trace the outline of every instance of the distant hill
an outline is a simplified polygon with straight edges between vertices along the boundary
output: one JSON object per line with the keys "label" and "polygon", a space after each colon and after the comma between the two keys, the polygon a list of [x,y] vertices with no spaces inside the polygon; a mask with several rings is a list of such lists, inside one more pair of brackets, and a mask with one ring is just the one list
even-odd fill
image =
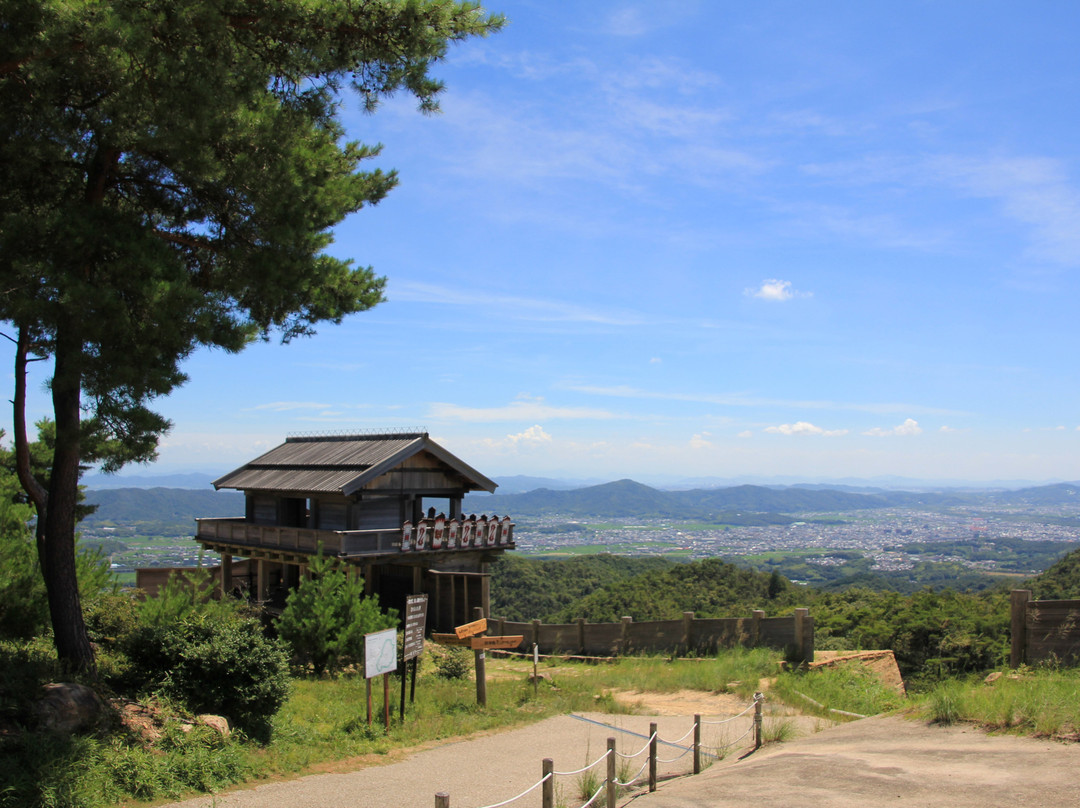
{"label": "distant hill", "polygon": [[244,516],[244,495],[236,491],[192,490],[175,488],[120,488],[104,490],[87,490],[85,502],[98,506],[96,511],[83,522],[89,526],[106,522],[126,523],[151,521],[156,522],[185,523],[193,526],[196,517],[217,517]]}
{"label": "distant hill", "polygon": [[186,473],[147,475],[109,474],[88,474],[81,481],[87,488],[93,490],[127,488],[171,488],[212,490],[212,481],[220,477],[223,472],[215,474],[201,473]]}

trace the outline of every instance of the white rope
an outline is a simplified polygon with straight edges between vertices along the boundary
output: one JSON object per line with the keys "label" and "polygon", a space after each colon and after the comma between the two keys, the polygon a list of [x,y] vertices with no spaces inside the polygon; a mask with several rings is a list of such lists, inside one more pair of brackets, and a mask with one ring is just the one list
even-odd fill
{"label": "white rope", "polygon": [[646,760],[639,770],[626,782],[622,782],[617,779],[615,781],[616,784],[622,786],[629,786],[634,783],[649,764],[649,760]]}
{"label": "white rope", "polygon": [[587,808],[595,801],[602,791],[604,791],[606,786],[606,782],[601,784],[601,785],[588,801],[583,804],[580,808]]}
{"label": "white rope", "polygon": [[666,744],[675,745],[683,741],[688,737],[694,732],[695,727],[696,726],[692,725],[689,731],[679,738],[671,740],[663,740],[657,739],[661,742]]}
{"label": "white rope", "polygon": [[717,749],[728,749],[741,741],[753,732],[754,728],[752,724],[743,735],[733,740],[716,746]]}
{"label": "white rope", "polygon": [[755,707],[756,701],[755,701],[738,714],[723,720],[713,721],[701,720],[702,724],[716,725],[721,724],[728,723],[746,714]]}
{"label": "white rope", "polygon": [[657,758],[657,762],[665,763],[669,763],[674,762],[685,756],[687,754],[692,751],[692,747],[688,748],[685,748],[683,752],[679,755],[673,758],[669,759]]}
{"label": "white rope", "polygon": [[616,755],[620,758],[629,760],[634,758],[648,750],[653,740],[657,738],[657,733],[654,732],[639,751],[631,755],[626,755],[616,751]]}
{"label": "white rope", "polygon": [[592,768],[607,758],[611,750],[608,750],[599,758],[595,761],[578,770],[562,772],[552,772],[556,775],[563,776],[573,775],[582,773]]}
{"label": "white rope", "polygon": [[499,803],[483,807],[486,808],[500,808],[526,795],[534,790],[552,777],[551,773],[545,774],[543,778],[523,792],[511,798]]}

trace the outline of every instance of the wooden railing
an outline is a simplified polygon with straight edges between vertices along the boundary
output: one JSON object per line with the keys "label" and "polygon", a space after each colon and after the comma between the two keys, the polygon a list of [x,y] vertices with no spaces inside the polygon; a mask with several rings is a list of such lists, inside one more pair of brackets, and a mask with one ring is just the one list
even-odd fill
{"label": "wooden railing", "polygon": [[197,519],[196,539],[203,541],[217,541],[262,548],[274,548],[315,554],[320,544],[326,554],[348,556],[422,552],[442,552],[487,547],[513,547],[513,524],[506,518],[461,520],[425,519],[414,525],[407,522],[401,529],[331,530],[256,524],[239,517]]}
{"label": "wooden railing", "polygon": [[696,618],[693,612],[685,612],[679,620],[634,622],[629,616],[616,623],[587,623],[583,618],[569,624],[543,624],[539,621],[515,622],[496,617],[489,619],[490,630],[500,635],[523,635],[519,650],[528,652],[536,645],[541,654],[576,654],[592,656],[618,656],[636,653],[715,654],[719,648],[736,646],[753,647],[761,646],[781,649],[790,660],[810,663],[814,658],[814,625],[808,609],[796,609],[791,616],[767,618],[763,611],[755,610],[749,618]]}

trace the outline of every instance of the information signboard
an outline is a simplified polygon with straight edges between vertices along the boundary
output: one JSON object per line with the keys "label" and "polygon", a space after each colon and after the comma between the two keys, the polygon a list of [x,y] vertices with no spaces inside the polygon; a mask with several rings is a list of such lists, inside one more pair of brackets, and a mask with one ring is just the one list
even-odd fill
{"label": "information signboard", "polygon": [[423,652],[428,595],[411,595],[406,598],[404,639],[403,644],[403,659],[407,661],[416,658]]}
{"label": "information signboard", "polygon": [[392,628],[365,635],[365,678],[370,679],[382,674],[394,672],[397,668],[397,630]]}

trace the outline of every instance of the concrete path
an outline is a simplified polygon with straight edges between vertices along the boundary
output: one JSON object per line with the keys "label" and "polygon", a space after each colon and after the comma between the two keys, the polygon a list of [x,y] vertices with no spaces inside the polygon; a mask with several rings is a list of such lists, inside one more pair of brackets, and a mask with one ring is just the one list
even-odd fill
{"label": "concrete path", "polygon": [[[1080,805],[1080,745],[987,735],[971,728],[937,728],[898,717],[867,719],[815,732],[819,726],[803,723],[804,737],[751,752],[743,739],[732,752],[699,775],[663,780],[655,793],[639,792],[623,795],[618,802],[638,808],[687,808],[705,805],[765,808],[814,807],[849,808],[886,804],[903,808],[990,808],[997,806],[1033,808],[1066,808]],[[585,715],[555,717],[521,729],[434,746],[397,761],[342,774],[323,774],[169,805],[174,808],[433,808],[435,792],[449,792],[451,808],[488,807],[519,794],[540,779],[542,758],[552,757],[557,772],[578,769],[605,753],[608,736],[616,735],[620,754],[636,753],[646,742],[650,720],[658,722],[660,738],[676,740],[692,727],[690,717]],[[702,745],[716,747],[732,742],[750,726],[748,715],[726,725],[706,724]],[[572,807],[580,805],[581,774],[557,777],[557,803]],[[675,747],[662,745],[659,758],[679,758],[662,765],[661,774],[688,772],[692,758]],[[645,760],[644,756],[620,764],[620,778],[631,776]],[[540,808],[538,789],[510,805]]]}

